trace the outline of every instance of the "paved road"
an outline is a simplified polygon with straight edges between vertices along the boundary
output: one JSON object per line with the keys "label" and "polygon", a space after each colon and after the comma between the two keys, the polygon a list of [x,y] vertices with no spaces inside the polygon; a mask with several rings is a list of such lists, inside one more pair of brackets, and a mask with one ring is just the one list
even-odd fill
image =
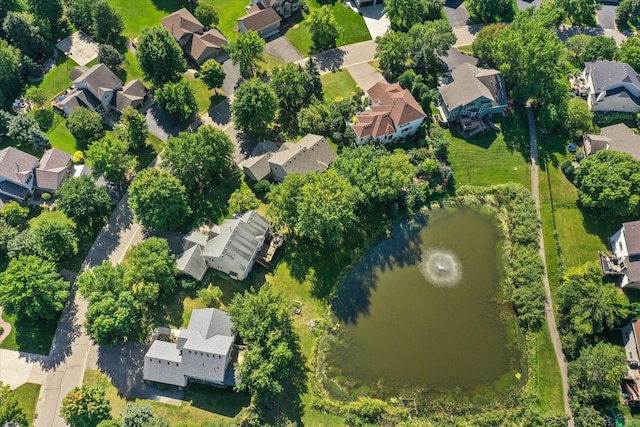
{"label": "paved road", "polygon": [[616,14],[617,4],[601,4],[601,9],[597,10],[596,15],[598,24],[604,28],[614,30],[616,29]]}
{"label": "paved road", "polygon": [[[545,253],[544,238],[541,225],[538,229],[540,255],[543,262],[543,282],[546,294],[545,303],[545,314],[558,364],[560,369],[563,387],[563,397],[565,412],[570,418],[568,424],[569,427],[574,427],[574,422],[571,408],[569,402],[569,392],[566,360],[562,351],[562,347],[556,323],[548,277]],[[536,123],[531,106],[528,104],[527,109],[530,139],[531,163],[531,179],[532,197],[534,198],[539,218],[540,216],[539,175],[538,150],[537,145]]]}

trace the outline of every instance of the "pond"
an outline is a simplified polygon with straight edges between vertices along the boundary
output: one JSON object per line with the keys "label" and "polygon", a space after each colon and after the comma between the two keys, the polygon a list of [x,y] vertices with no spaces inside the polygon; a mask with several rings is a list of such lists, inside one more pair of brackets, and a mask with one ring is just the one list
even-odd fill
{"label": "pond", "polygon": [[512,313],[498,302],[501,267],[501,239],[494,221],[468,208],[453,210],[438,210],[426,216],[400,222],[394,226],[392,237],[374,246],[356,265],[345,279],[332,303],[333,320],[339,324],[339,331],[326,347],[324,369],[332,389],[348,395],[367,394],[382,397],[449,392],[493,392],[508,389],[519,383],[522,369]]}

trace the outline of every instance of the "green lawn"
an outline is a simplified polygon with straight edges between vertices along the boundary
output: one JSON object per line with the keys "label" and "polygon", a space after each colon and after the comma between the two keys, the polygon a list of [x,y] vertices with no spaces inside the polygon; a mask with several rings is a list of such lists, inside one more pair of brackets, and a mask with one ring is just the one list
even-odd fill
{"label": "green lawn", "polygon": [[[46,75],[42,81],[36,84],[47,98],[51,100],[58,94],[73,84],[69,78],[72,69],[78,65],[77,63],[70,59],[66,60],[65,56],[59,53],[56,67],[55,67]],[[30,86],[25,86],[25,89]]]}
{"label": "green lawn", "polygon": [[3,314],[3,318],[12,325],[12,330],[8,337],[3,341],[0,347],[5,349],[32,353],[44,355],[48,355],[57,326],[57,320],[49,322],[42,321],[38,323],[38,327],[36,329],[31,321],[24,322],[16,321],[16,317]]}
{"label": "green lawn", "polygon": [[237,39],[238,33],[234,30],[237,26],[237,19],[245,15],[246,15],[246,6],[252,3],[248,0],[201,0],[213,5],[219,16],[219,23],[216,28],[230,41]]}
{"label": "green lawn", "polygon": [[564,406],[562,388],[562,382],[560,372],[547,325],[545,324],[540,331],[535,336],[537,352],[538,396],[540,400],[540,408],[542,412],[547,414],[564,412]]}
{"label": "green lawn", "polygon": [[25,413],[30,426],[34,425],[33,424],[35,412],[41,386],[38,384],[30,383],[26,383],[14,389],[14,393],[19,405],[21,406]]}
{"label": "green lawn", "polygon": [[216,95],[199,79],[194,78],[189,76],[184,77],[195,91],[195,95],[198,106],[199,113],[204,112],[218,104],[218,103],[223,101],[227,97],[220,92]]}
{"label": "green lawn", "polygon": [[250,398],[246,393],[237,393],[230,389],[220,389],[195,385],[189,386],[185,391],[184,400],[180,406],[176,406],[143,399],[132,399],[121,396],[105,375],[95,370],[87,370],[84,375],[83,384],[87,385],[96,386],[104,390],[107,398],[112,408],[112,416],[115,418],[119,417],[123,409],[130,403],[149,404],[154,413],[166,419],[172,425],[183,423],[191,425],[199,425],[216,422],[225,425],[232,425],[231,420],[244,406],[248,406]]}
{"label": "green lawn", "polygon": [[456,186],[467,185],[489,186],[510,182],[522,184],[525,188],[530,188],[529,143],[529,138],[526,117],[523,111],[517,109],[517,112],[506,117],[494,116],[495,121],[503,131],[499,133],[491,132],[466,140],[452,134],[450,129],[446,131],[451,140],[449,159],[455,173]]}
{"label": "green lawn", "polygon": [[461,52],[469,55],[473,55],[473,50],[472,45],[466,45],[462,46],[457,46],[456,49]]}
{"label": "green lawn", "polygon": [[49,138],[52,147],[57,148],[68,153],[73,155],[76,150],[75,143],[75,139],[66,125],[66,119],[56,113],[54,116],[54,122],[51,128],[46,133]]}
{"label": "green lawn", "polygon": [[152,85],[144,79],[143,74],[138,65],[137,59],[134,53],[130,51],[127,51],[124,56],[125,56],[126,62],[123,68],[123,71],[120,76],[123,81],[127,82],[134,79],[138,79],[142,81],[148,88]]}
{"label": "green lawn", "polygon": [[124,36],[129,39],[138,37],[143,28],[160,25],[160,20],[165,16],[185,6],[187,0],[135,0],[135,7],[133,7],[131,0],[108,0],[108,2],[115,10],[121,14],[125,25]]}
{"label": "green lawn", "polygon": [[349,99],[356,87],[356,83],[355,81],[347,70],[340,70],[322,75],[321,76],[321,80],[323,87],[324,97],[327,102],[331,102],[338,98]]}

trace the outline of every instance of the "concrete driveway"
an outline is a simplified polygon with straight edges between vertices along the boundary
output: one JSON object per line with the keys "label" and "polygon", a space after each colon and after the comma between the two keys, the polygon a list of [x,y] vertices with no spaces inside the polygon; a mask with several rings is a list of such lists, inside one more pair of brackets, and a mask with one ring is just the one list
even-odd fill
{"label": "concrete driveway", "polygon": [[596,15],[598,24],[604,28],[614,30],[616,29],[616,15],[617,3],[615,4],[607,3],[609,4],[601,3],[601,9],[597,10]]}
{"label": "concrete driveway", "polygon": [[72,59],[78,64],[83,66],[95,59],[98,56],[99,46],[93,39],[81,31],[78,31],[57,43],[56,47],[68,57]]}
{"label": "concrete driveway", "polygon": [[532,6],[534,6],[539,8],[541,3],[541,0],[517,0],[517,6],[519,10],[524,10]]}
{"label": "concrete driveway", "polygon": [[283,60],[286,62],[295,62],[303,58],[302,56],[286,37],[280,33],[278,33],[266,39],[265,52],[268,54]]}
{"label": "concrete driveway", "polygon": [[12,390],[28,382],[39,384],[43,384],[45,379],[46,374],[43,370],[42,365],[47,356],[45,356],[3,349],[0,349],[0,381],[5,384],[9,385]]}
{"label": "concrete driveway", "polygon": [[463,4],[463,0],[446,0],[444,8],[444,12],[451,26],[454,27],[469,25],[471,23],[469,14]]}
{"label": "concrete driveway", "polygon": [[382,74],[369,64],[367,63],[363,63],[346,68],[356,82],[365,92],[369,90],[372,86],[381,81],[386,81]]}
{"label": "concrete driveway", "polygon": [[382,36],[390,27],[390,22],[386,14],[383,14],[384,5],[381,4],[377,5],[369,6],[358,9],[353,2],[347,2],[346,4],[357,13],[359,13],[363,18],[373,40],[378,36]]}

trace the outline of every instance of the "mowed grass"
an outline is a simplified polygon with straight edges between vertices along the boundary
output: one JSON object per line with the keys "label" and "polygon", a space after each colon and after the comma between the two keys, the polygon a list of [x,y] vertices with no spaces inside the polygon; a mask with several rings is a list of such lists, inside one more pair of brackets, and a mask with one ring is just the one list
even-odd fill
{"label": "mowed grass", "polygon": [[75,144],[76,142],[73,136],[66,125],[67,121],[63,117],[56,113],[54,116],[54,122],[51,128],[46,133],[49,138],[52,147],[59,149],[73,155],[76,150]]}
{"label": "mowed grass", "polygon": [[29,426],[33,426],[35,411],[41,387],[39,384],[31,383],[26,383],[14,389],[14,394],[19,405],[24,410]]}
{"label": "mowed grass", "polygon": [[244,393],[237,393],[231,389],[219,389],[211,387],[205,387],[191,386],[185,390],[184,399],[180,406],[176,406],[143,399],[130,399],[119,395],[117,390],[111,383],[108,377],[96,370],[87,370],[84,375],[83,384],[98,387],[104,390],[107,398],[112,408],[112,416],[117,419],[125,407],[130,403],[146,404],[151,406],[153,412],[161,417],[166,418],[170,425],[177,425],[181,423],[192,425],[200,425],[217,422],[226,425],[232,425],[231,420],[243,407],[249,404],[249,395]]}
{"label": "mowed grass", "polygon": [[455,173],[456,185],[489,186],[506,183],[518,183],[527,188],[531,187],[530,178],[529,151],[528,147],[529,139],[526,117],[522,111],[517,110],[517,112],[505,117],[499,117],[494,120],[502,129],[501,133],[488,132],[474,138],[464,139],[448,130],[447,135],[451,140],[449,160]]}
{"label": "mowed grass", "polygon": [[57,320],[45,322],[41,321],[36,329],[31,322],[18,322],[14,316],[9,316],[3,313],[2,318],[10,324],[12,328],[11,332],[7,338],[1,343],[0,348],[44,355],[48,355],[57,326]]}
{"label": "mowed grass", "polygon": [[547,414],[558,413],[562,413],[564,409],[562,380],[555,353],[547,325],[545,324],[535,336],[537,352],[538,398],[540,399],[539,406],[542,412]]}
{"label": "mowed grass", "polygon": [[350,98],[356,87],[356,82],[347,70],[341,70],[321,75],[321,80],[323,87],[324,98],[328,102],[334,101],[338,98],[342,98],[346,99]]}
{"label": "mowed grass", "polygon": [[246,6],[252,2],[248,0],[200,0],[203,2],[211,4],[217,12],[219,17],[218,29],[229,41],[233,41],[237,39],[239,33],[235,31],[237,24],[237,19],[247,14]]}
{"label": "mowed grass", "polygon": [[108,0],[108,2],[123,18],[125,28],[123,34],[128,39],[136,38],[144,28],[160,25],[160,20],[165,16],[183,7],[187,1],[175,0],[137,0],[133,2],[130,0]]}
{"label": "mowed grass", "polygon": [[[72,60],[64,58],[64,55],[58,52],[57,64],[44,78],[41,82],[34,84],[38,86],[47,99],[51,100],[58,94],[72,85],[72,83],[69,77],[72,69],[79,65]],[[30,86],[25,86],[25,91],[28,87]]]}

